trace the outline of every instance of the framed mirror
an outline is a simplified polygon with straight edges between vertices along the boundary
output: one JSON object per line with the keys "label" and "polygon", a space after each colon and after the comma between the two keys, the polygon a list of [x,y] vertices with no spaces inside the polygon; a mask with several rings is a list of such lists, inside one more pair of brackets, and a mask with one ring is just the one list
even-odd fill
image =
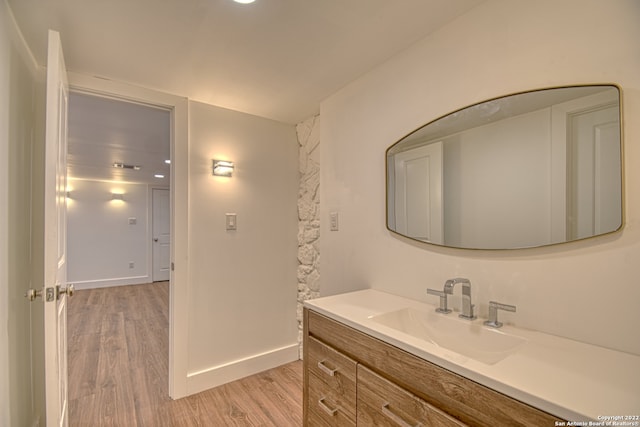
{"label": "framed mirror", "polygon": [[544,246],[587,238],[616,231],[622,227],[622,162],[620,89],[614,85],[586,85],[535,90],[493,99],[461,109],[432,121],[393,144],[386,152],[387,226],[389,230],[412,239],[443,246],[473,249],[511,249]]}

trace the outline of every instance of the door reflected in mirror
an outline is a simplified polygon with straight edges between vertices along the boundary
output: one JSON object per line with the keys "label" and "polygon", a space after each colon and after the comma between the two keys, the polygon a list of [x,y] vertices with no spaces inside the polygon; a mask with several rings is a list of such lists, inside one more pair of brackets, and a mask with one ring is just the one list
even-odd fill
{"label": "door reflected in mirror", "polygon": [[392,145],[386,152],[387,184],[387,227],[392,231],[413,239],[443,246],[474,249],[510,249],[543,246],[576,240],[616,231],[622,227],[622,172],[619,89],[611,84],[543,89],[497,98],[461,109],[427,124]]}

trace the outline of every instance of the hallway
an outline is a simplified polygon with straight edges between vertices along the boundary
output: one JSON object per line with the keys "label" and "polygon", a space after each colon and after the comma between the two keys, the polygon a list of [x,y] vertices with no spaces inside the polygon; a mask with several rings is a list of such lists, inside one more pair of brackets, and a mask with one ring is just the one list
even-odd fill
{"label": "hallway", "polygon": [[169,282],[77,291],[69,301],[68,322],[69,398],[69,417],[71,426],[297,426],[302,425],[302,362],[298,361],[182,399],[174,401],[168,397],[168,324]]}

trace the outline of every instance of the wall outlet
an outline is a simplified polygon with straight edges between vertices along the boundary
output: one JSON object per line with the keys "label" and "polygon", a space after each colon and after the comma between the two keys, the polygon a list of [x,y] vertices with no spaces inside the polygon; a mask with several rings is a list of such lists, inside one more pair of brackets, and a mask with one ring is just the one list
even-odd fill
{"label": "wall outlet", "polygon": [[138,220],[134,217],[130,217],[129,219],[128,217],[128,224],[131,225],[136,225],[137,221]]}
{"label": "wall outlet", "polygon": [[130,263],[129,261],[129,267],[130,269],[134,268],[135,264],[135,263],[131,261]]}

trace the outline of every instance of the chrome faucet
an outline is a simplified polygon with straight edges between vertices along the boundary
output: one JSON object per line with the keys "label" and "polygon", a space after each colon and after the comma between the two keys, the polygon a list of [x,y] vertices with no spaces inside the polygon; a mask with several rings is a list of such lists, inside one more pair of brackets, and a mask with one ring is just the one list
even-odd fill
{"label": "chrome faucet", "polygon": [[488,320],[484,322],[484,326],[485,325],[495,328],[499,328],[503,326],[503,323],[498,321],[498,310],[503,310],[511,312],[516,312],[516,306],[512,305],[504,304],[494,301],[489,301],[489,316]]}
{"label": "chrome faucet", "polygon": [[447,303],[447,294],[443,291],[436,290],[432,289],[427,289],[427,294],[432,295],[439,296],[440,298],[440,303],[439,308],[434,309],[436,312],[446,314],[451,313],[452,310],[448,308]]}
{"label": "chrome faucet", "polygon": [[470,320],[476,319],[476,316],[474,314],[474,306],[471,302],[471,283],[468,279],[464,278],[454,278],[446,281],[444,287],[444,293],[449,295],[453,294],[453,289],[456,284],[462,284],[462,313],[458,316],[465,319]]}

